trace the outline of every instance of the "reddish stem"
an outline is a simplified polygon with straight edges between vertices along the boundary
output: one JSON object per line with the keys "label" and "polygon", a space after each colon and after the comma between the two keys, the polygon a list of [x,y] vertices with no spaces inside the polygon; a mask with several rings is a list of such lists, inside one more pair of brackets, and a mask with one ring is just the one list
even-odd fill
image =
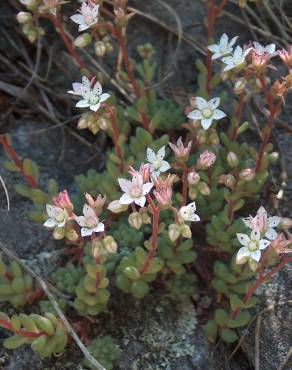
{"label": "reddish stem", "polygon": [[0,143],[3,147],[6,152],[13,161],[18,168],[29,185],[33,188],[38,188],[38,184],[37,182],[32,176],[25,174],[23,163],[18,157],[16,153],[9,143],[8,138],[4,135],[0,137]]}
{"label": "reddish stem", "polygon": [[109,112],[112,124],[113,134],[113,139],[116,153],[120,160],[119,168],[121,173],[124,172],[125,169],[125,165],[123,153],[121,147],[119,143],[119,133],[118,129],[117,124],[116,110],[112,107],[106,104],[103,104],[103,108],[104,106],[107,110]]}
{"label": "reddish stem", "polygon": [[243,112],[244,104],[245,92],[243,91],[240,95],[239,104],[236,116],[237,122],[236,126],[233,130],[231,134],[231,140],[234,141],[237,139],[238,133],[238,129],[240,125],[241,120]]}
{"label": "reddish stem", "polygon": [[187,178],[188,174],[188,169],[185,165],[184,162],[182,166],[183,171],[183,175],[182,182],[183,185],[182,190],[182,206],[185,206],[187,201],[188,182]]}
{"label": "reddish stem", "polygon": [[[122,53],[125,66],[129,79],[132,85],[134,91],[137,98],[141,98],[141,92],[139,88],[135,79],[132,67],[129,59],[128,50],[127,50],[125,38],[123,34],[121,29],[117,29],[115,33],[116,36],[119,43],[120,47]],[[139,111],[142,120],[143,128],[148,131],[150,132],[148,119],[145,112],[142,110]]]}
{"label": "reddish stem", "polygon": [[13,328],[12,324],[4,320],[0,319],[0,326],[1,326],[9,330],[22,337],[25,337],[34,339],[39,337],[40,336],[45,334],[43,333],[35,333],[27,331],[22,329],[16,330]]}
{"label": "reddish stem", "polygon": [[148,253],[147,257],[143,266],[140,271],[140,275],[144,274],[148,271],[151,266],[152,261],[155,255],[157,247],[158,232],[159,226],[159,215],[160,211],[159,207],[156,207],[150,196],[151,195],[146,195],[147,199],[153,212],[153,221],[152,240],[151,247]]}
{"label": "reddish stem", "polygon": [[[255,283],[249,290],[246,294],[243,299],[243,304],[246,304],[250,299],[258,288],[269,278],[270,278],[276,273],[283,269],[285,265],[291,262],[292,262],[292,257],[285,257],[281,262],[281,263],[265,275],[261,274],[259,276],[256,282]],[[234,319],[237,317],[241,310],[240,307],[233,312],[232,317]]]}

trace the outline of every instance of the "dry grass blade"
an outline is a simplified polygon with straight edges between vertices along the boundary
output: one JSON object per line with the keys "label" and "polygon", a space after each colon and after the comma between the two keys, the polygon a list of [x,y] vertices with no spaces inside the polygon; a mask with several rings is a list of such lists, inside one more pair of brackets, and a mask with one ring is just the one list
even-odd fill
{"label": "dry grass blade", "polygon": [[7,210],[10,211],[10,200],[7,188],[3,179],[1,175],[0,176],[0,181],[3,188],[6,196],[7,206]]}
{"label": "dry grass blade", "polygon": [[28,272],[39,284],[48,297],[50,301],[57,313],[60,318],[63,322],[69,334],[71,335],[75,342],[91,365],[92,365],[94,369],[101,370],[107,370],[102,366],[101,366],[97,360],[92,356],[80,339],[75,331],[60,308],[58,303],[53,294],[50,290],[53,287],[55,291],[57,289],[55,287],[48,283],[27,266],[9,249],[0,241],[0,248],[10,259],[14,260],[24,268],[24,270]]}

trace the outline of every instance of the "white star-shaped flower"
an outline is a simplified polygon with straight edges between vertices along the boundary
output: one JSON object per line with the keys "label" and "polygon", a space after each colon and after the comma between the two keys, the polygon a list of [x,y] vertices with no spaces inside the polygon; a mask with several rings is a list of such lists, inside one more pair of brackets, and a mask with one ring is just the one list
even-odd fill
{"label": "white star-shaped flower", "polygon": [[71,20],[79,25],[78,29],[79,33],[89,28],[94,25],[98,22],[99,10],[99,5],[92,5],[92,3],[88,3],[84,1],[81,6],[80,11],[79,9],[79,14],[75,14],[70,17]]}
{"label": "white star-shaped flower", "polygon": [[239,36],[233,37],[229,42],[229,40],[228,36],[224,33],[221,37],[219,43],[220,44],[213,44],[208,46],[208,50],[209,50],[213,53],[212,58],[212,60],[214,60],[233,53],[233,47],[238,37]]}
{"label": "white star-shaped flower", "polygon": [[261,55],[268,54],[270,57],[275,56],[279,53],[276,52],[276,45],[274,44],[273,43],[268,45],[264,46],[257,42],[253,42],[254,48],[253,48],[255,52],[259,55]]}
{"label": "white star-shaped flower", "polygon": [[[83,97],[76,105],[76,107],[85,108],[89,107],[92,111],[97,112],[100,107],[102,102],[106,101],[111,95],[107,93],[102,93],[102,87],[98,81],[95,82],[91,81],[86,77],[82,77],[82,83],[72,83],[73,90],[68,91],[68,93]],[[93,88],[92,86],[93,83]]]}
{"label": "white star-shaped flower", "polygon": [[45,227],[52,228],[56,227],[60,228],[64,227],[66,223],[68,220],[68,214],[66,210],[49,204],[46,204],[46,210],[49,217],[44,224]]}
{"label": "white star-shaped flower", "polygon": [[84,204],[83,209],[83,216],[79,216],[75,218],[79,226],[81,226],[81,237],[90,236],[94,233],[100,232],[104,231],[104,224],[101,222],[99,222],[99,219],[96,214],[93,208],[86,204]]}
{"label": "white star-shaped flower", "polygon": [[180,208],[179,212],[179,216],[182,221],[190,221],[195,222],[200,221],[200,217],[195,213],[196,209],[196,205],[195,202],[193,202],[189,204]]}
{"label": "white star-shaped flower", "polygon": [[261,257],[261,251],[265,249],[270,245],[271,241],[265,239],[261,239],[260,231],[256,230],[252,230],[250,236],[240,233],[236,234],[240,244],[244,246],[240,248],[236,256],[236,264],[243,264],[250,260],[255,260],[253,261],[259,262]]}
{"label": "white star-shaped flower", "polygon": [[216,108],[220,105],[220,99],[219,97],[211,99],[212,100],[206,101],[204,98],[200,97],[196,97],[195,100],[197,108],[189,113],[187,117],[190,119],[195,120],[201,120],[201,124],[204,129],[207,130],[212,124],[213,120],[218,120],[223,118],[227,115],[224,112]]}
{"label": "white star-shaped flower", "polygon": [[223,63],[226,65],[223,70],[225,72],[233,69],[244,64],[245,63],[245,59],[246,57],[252,49],[253,48],[248,48],[245,50],[244,50],[239,46],[237,46],[234,51],[233,54],[233,55],[222,58]]}
{"label": "white star-shaped flower", "polygon": [[159,149],[157,153],[155,153],[152,149],[148,147],[147,149],[147,153],[146,154],[147,160],[150,164],[150,172],[152,177],[157,178],[160,174],[161,173],[165,172],[170,169],[170,164],[166,161],[164,159],[165,155],[165,146],[163,146],[163,147]]}
{"label": "white star-shaped flower", "polygon": [[264,207],[261,206],[258,210],[256,216],[254,217],[250,216],[247,218],[243,219],[244,224],[251,229],[255,229],[259,230],[261,234],[271,240],[272,240],[276,239],[278,234],[277,233],[274,229],[276,227],[280,224],[281,220],[281,217],[276,216],[268,217],[268,216],[267,212]]}
{"label": "white star-shaped flower", "polygon": [[146,200],[146,196],[150,191],[153,186],[153,183],[148,182],[144,184],[143,181],[143,177],[138,172],[132,177],[132,181],[120,178],[118,180],[119,184],[121,188],[124,193],[119,200],[119,204],[129,204],[133,203],[133,202],[141,207],[145,205]]}

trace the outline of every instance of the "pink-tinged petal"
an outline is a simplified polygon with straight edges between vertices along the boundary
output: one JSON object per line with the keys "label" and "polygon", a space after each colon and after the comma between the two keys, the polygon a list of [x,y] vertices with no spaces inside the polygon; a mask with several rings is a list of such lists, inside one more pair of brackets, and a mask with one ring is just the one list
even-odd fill
{"label": "pink-tinged petal", "polygon": [[74,105],[79,108],[86,108],[90,106],[87,100],[82,100],[76,103],[78,104]]}
{"label": "pink-tinged petal", "polygon": [[84,227],[86,224],[86,218],[83,216],[79,216],[77,217],[76,218],[76,222],[77,222],[79,226]]}
{"label": "pink-tinged petal", "polygon": [[51,218],[47,220],[46,221],[43,225],[46,227],[51,228],[53,228],[57,226],[57,222],[53,219]]}
{"label": "pink-tinged petal", "polygon": [[260,240],[259,244],[259,248],[262,250],[267,248],[271,243],[270,241],[263,239],[261,240]]}
{"label": "pink-tinged petal", "polygon": [[250,253],[250,257],[257,262],[259,262],[260,258],[261,258],[261,254],[260,250],[256,250],[258,251],[254,251]]}
{"label": "pink-tinged petal", "polygon": [[276,239],[278,235],[276,231],[272,228],[268,228],[268,229],[265,234],[265,238],[266,237],[271,240],[275,240]]}
{"label": "pink-tinged petal", "polygon": [[142,189],[143,195],[145,195],[149,193],[153,186],[153,183],[148,182],[148,183],[143,184]]}
{"label": "pink-tinged petal", "polygon": [[248,237],[246,234],[239,233],[235,234],[237,235],[238,240],[240,243],[241,244],[246,247],[247,247],[250,241],[249,235]]}
{"label": "pink-tinged petal", "polygon": [[258,230],[254,230],[256,229],[252,230],[252,231],[250,236],[251,240],[259,241],[260,239],[260,231]]}
{"label": "pink-tinged petal", "polygon": [[220,51],[220,47],[216,44],[211,44],[213,45],[210,45],[206,48],[209,50],[213,53],[218,53],[216,52]]}
{"label": "pink-tinged petal", "polygon": [[132,186],[136,186],[140,188],[142,188],[143,182],[143,178],[141,174],[136,172],[137,173],[133,176],[132,181]]}
{"label": "pink-tinged petal", "polygon": [[204,129],[204,130],[208,130],[209,128],[212,124],[213,119],[209,118],[211,119],[203,119],[201,120],[201,124]]}
{"label": "pink-tinged petal", "polygon": [[105,228],[103,223],[99,223],[93,230],[95,231],[93,232],[103,232]]}
{"label": "pink-tinged petal", "polygon": [[213,110],[217,108],[220,104],[220,99],[221,98],[217,97],[215,98],[214,98],[210,100],[209,101],[208,103],[210,108],[212,109],[210,110]]}
{"label": "pink-tinged petal", "polygon": [[213,113],[213,118],[217,120],[219,120],[227,116],[226,115],[223,111],[222,111],[218,109],[215,109]]}
{"label": "pink-tinged petal", "polygon": [[119,203],[122,204],[127,204],[125,205],[133,203],[134,200],[133,199],[130,195],[125,193],[126,194],[123,194],[119,200]]}
{"label": "pink-tinged petal", "polygon": [[250,253],[247,247],[243,247],[239,249],[236,256],[236,264],[242,264],[246,263],[250,256]]}
{"label": "pink-tinged petal", "polygon": [[186,116],[190,119],[194,120],[198,120],[202,119],[202,113],[198,110],[194,110],[192,111]]}
{"label": "pink-tinged petal", "polygon": [[76,15],[72,15],[70,18],[72,21],[78,24],[79,24],[79,25],[84,23],[84,19],[83,15],[79,14],[74,14]]}
{"label": "pink-tinged petal", "polygon": [[54,218],[54,219],[64,211],[60,208],[49,204],[46,204],[46,209],[47,213],[50,218]]}
{"label": "pink-tinged petal", "polygon": [[144,207],[144,206],[146,202],[146,198],[145,196],[141,196],[141,197],[134,200],[135,204],[139,205],[140,207]]}
{"label": "pink-tinged petal", "polygon": [[106,93],[103,93],[100,97],[100,101],[101,103],[105,101],[110,98],[110,94]]}
{"label": "pink-tinged petal", "polygon": [[81,235],[82,237],[91,236],[94,231],[93,229],[85,228],[87,227],[82,227],[81,230]]}
{"label": "pink-tinged petal", "polygon": [[157,159],[155,152],[150,148],[148,146],[146,154],[147,160],[148,162],[152,163],[156,161]]}
{"label": "pink-tinged petal", "polygon": [[129,190],[131,186],[131,181],[130,181],[126,179],[118,178],[118,182],[121,189],[123,191],[127,193]]}
{"label": "pink-tinged petal", "polygon": [[96,216],[95,212],[88,204],[84,204],[83,209],[83,213],[86,219],[87,218],[91,218],[89,217],[96,218]]}
{"label": "pink-tinged petal", "polygon": [[171,168],[170,164],[166,161],[162,161],[160,168],[159,167],[160,172],[164,172],[170,169]]}
{"label": "pink-tinged petal", "polygon": [[90,110],[95,111],[93,112],[97,112],[100,107],[101,103],[100,105],[100,102],[94,105],[90,105]]}
{"label": "pink-tinged petal", "polygon": [[165,146],[161,147],[158,151],[156,156],[158,160],[162,160],[165,156],[166,152],[165,154]]}
{"label": "pink-tinged petal", "polygon": [[271,227],[277,227],[281,222],[282,218],[277,216],[271,216],[273,217],[269,217],[268,220],[268,226]]}
{"label": "pink-tinged petal", "polygon": [[204,98],[200,97],[196,97],[195,100],[196,105],[199,110],[203,110],[209,107],[208,103]]}

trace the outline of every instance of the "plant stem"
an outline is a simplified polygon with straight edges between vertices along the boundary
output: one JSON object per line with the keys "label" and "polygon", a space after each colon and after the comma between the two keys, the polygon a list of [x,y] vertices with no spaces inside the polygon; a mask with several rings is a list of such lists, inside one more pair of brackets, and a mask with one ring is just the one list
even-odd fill
{"label": "plant stem", "polygon": [[155,255],[157,248],[158,231],[159,227],[159,215],[160,211],[159,207],[156,207],[150,196],[151,195],[146,195],[147,199],[153,212],[153,224],[152,237],[151,246],[144,264],[140,271],[140,275],[144,274],[148,271],[151,266],[152,261]]}
{"label": "plant stem", "polygon": [[16,153],[9,143],[9,142],[6,136],[4,135],[2,136],[0,136],[0,145],[1,143],[3,147],[6,152],[13,161],[18,168],[29,185],[33,188],[38,188],[38,184],[35,179],[31,176],[26,174],[25,173],[23,166],[23,162],[19,159]]}
{"label": "plant stem", "polygon": [[[259,276],[257,280],[254,285],[250,288],[246,294],[243,299],[243,304],[246,304],[250,299],[258,288],[269,278],[270,278],[276,273],[283,269],[285,265],[291,262],[292,262],[292,258],[291,256],[289,257],[285,257],[278,265],[265,275],[261,274]],[[232,317],[234,319],[237,317],[241,310],[240,307],[233,312]]]}
{"label": "plant stem", "polygon": [[[127,50],[125,38],[123,34],[123,30],[121,29],[117,29],[115,33],[116,36],[119,43],[120,47],[122,53],[125,66],[129,79],[132,85],[134,91],[137,98],[141,98],[141,92],[139,88],[135,79],[132,67],[129,59],[128,50]],[[149,126],[148,118],[143,110],[139,111],[141,118],[144,130],[150,131]]]}
{"label": "plant stem", "polygon": [[103,105],[107,110],[109,112],[112,124],[113,134],[113,139],[116,153],[120,160],[119,168],[121,173],[123,173],[125,169],[125,165],[123,153],[121,147],[119,143],[119,133],[118,129],[117,124],[116,110],[112,107],[106,104],[103,104]]}
{"label": "plant stem", "polygon": [[13,328],[12,324],[2,319],[0,319],[0,326],[1,326],[9,330],[22,337],[32,338],[33,339],[37,338],[42,335],[44,335],[44,333],[35,333],[27,331],[22,329],[16,330]]}

